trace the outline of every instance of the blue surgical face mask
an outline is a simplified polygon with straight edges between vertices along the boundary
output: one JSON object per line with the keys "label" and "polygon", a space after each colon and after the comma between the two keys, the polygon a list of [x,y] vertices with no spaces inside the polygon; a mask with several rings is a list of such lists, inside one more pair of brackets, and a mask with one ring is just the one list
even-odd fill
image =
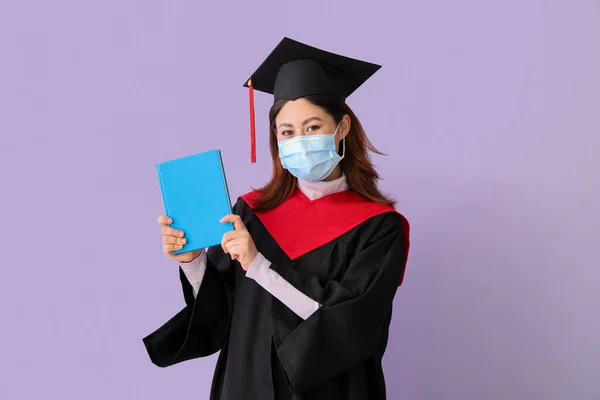
{"label": "blue surgical face mask", "polygon": [[326,178],[335,168],[344,157],[345,149],[345,137],[342,141],[343,153],[341,157],[337,152],[335,141],[335,136],[339,128],[339,123],[334,134],[302,135],[290,139],[278,141],[279,155],[283,168],[287,169],[290,173],[300,179],[308,181],[320,181]]}

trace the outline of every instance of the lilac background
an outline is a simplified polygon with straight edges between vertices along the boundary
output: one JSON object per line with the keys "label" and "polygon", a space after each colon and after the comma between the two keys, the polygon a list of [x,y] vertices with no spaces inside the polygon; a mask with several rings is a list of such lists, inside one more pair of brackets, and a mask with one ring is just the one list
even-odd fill
{"label": "lilac background", "polygon": [[399,209],[412,221],[412,250],[405,283],[396,299],[391,341],[385,360],[390,399],[432,400],[461,399],[600,399],[600,266],[598,250],[600,243],[600,1],[497,1],[341,2],[251,2],[131,1],[0,1],[0,143],[2,232],[0,303],[2,319],[0,393],[1,399],[206,399],[216,357],[191,361],[162,370],[151,364],[140,339],[176,313],[183,304],[176,264],[163,257],[156,217],[163,212],[154,163],[216,146],[223,150],[233,197],[263,183],[269,176],[265,118],[272,98],[257,93],[258,165],[249,164],[247,94],[241,85],[283,35],[384,65],[383,69],[349,101],[376,145],[390,156],[374,158],[384,178],[383,188],[399,199]]}

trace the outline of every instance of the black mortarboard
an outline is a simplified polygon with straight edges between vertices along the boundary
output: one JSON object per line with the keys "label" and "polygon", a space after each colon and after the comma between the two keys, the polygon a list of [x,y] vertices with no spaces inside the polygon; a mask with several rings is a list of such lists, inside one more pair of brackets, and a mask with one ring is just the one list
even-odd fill
{"label": "black mortarboard", "polygon": [[336,54],[304,44],[286,37],[275,48],[245,83],[243,87],[249,87],[251,124],[251,161],[256,162],[255,146],[253,89],[274,95],[274,100],[285,99],[295,100],[310,95],[328,95],[333,96],[343,101],[376,72],[382,66]]}

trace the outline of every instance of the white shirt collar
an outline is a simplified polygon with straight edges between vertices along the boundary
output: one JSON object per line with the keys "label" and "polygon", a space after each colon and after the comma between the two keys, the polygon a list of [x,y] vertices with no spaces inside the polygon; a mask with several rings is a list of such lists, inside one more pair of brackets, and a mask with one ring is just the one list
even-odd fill
{"label": "white shirt collar", "polygon": [[341,177],[330,181],[322,181],[312,182],[300,179],[298,179],[298,188],[302,191],[304,195],[312,201],[326,196],[332,194],[344,191],[349,189],[346,177],[343,173]]}

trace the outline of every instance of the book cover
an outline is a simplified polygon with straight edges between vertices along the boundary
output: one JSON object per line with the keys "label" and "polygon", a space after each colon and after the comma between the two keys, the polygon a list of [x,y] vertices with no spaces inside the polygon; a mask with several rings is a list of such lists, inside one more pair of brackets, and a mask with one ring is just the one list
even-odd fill
{"label": "book cover", "polygon": [[166,215],[172,219],[171,228],[182,230],[187,241],[183,248],[172,253],[176,254],[195,250],[221,244],[222,236],[227,232],[233,230],[233,224],[219,222],[224,216],[232,212],[230,197],[220,150],[210,150],[156,164],[157,171]]}

